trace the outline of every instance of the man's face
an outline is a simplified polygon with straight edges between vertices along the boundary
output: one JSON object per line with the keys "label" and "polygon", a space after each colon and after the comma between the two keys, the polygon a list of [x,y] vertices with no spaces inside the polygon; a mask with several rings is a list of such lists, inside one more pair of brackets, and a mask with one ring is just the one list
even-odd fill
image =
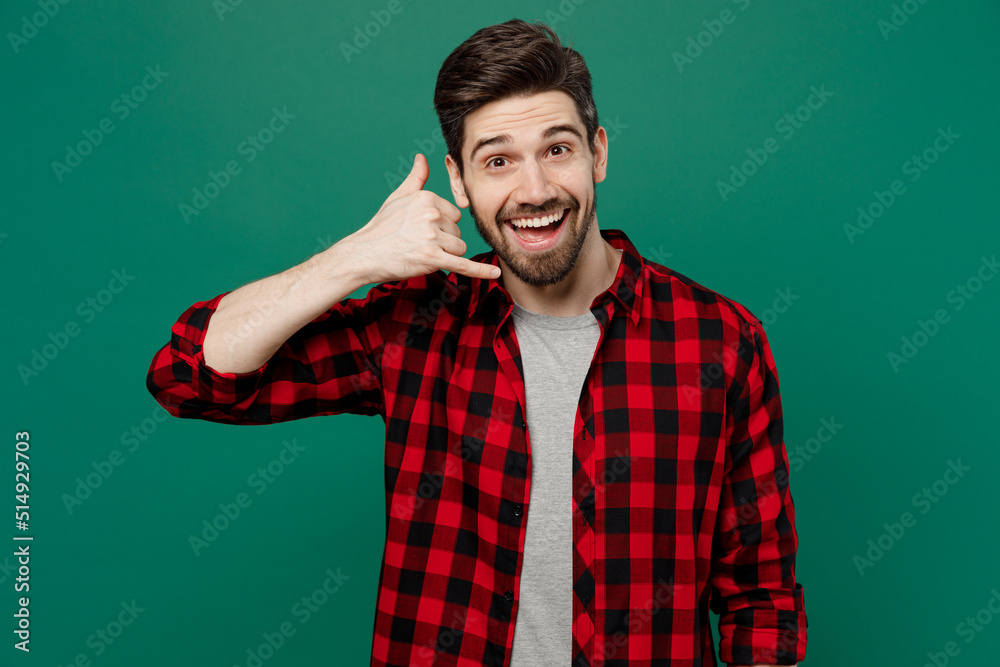
{"label": "man's face", "polygon": [[464,177],[459,177],[457,167],[449,154],[446,159],[456,203],[461,208],[468,206],[480,235],[515,277],[532,286],[543,286],[559,282],[572,270],[589,234],[596,234],[596,183],[604,181],[608,143],[604,129],[598,128],[593,154],[586,143],[586,130],[577,113],[572,98],[562,91],[552,91],[527,97],[508,98],[485,105],[465,118]]}

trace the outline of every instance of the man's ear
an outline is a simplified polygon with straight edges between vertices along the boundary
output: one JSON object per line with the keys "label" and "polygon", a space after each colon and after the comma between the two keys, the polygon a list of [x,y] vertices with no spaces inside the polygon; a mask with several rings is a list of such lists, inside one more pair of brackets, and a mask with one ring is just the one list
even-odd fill
{"label": "man's ear", "polygon": [[449,172],[450,184],[454,199],[458,208],[467,208],[469,205],[469,201],[466,195],[465,188],[458,170],[458,167],[450,154],[447,154],[445,158],[446,166]]}
{"label": "man's ear", "polygon": [[608,153],[608,140],[604,126],[598,126],[595,136],[593,181],[598,184],[605,179],[606,173]]}

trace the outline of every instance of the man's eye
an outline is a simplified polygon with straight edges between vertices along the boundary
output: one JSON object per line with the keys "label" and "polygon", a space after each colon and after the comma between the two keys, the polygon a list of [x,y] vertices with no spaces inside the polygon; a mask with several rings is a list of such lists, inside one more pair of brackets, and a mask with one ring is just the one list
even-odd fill
{"label": "man's eye", "polygon": [[[500,168],[504,165],[498,165],[497,162],[506,162],[506,158],[498,157],[490,159],[487,163],[487,168]],[[561,152],[555,153],[555,156],[559,156],[567,154],[570,149],[564,145],[556,145],[551,148],[549,152],[557,150]]]}

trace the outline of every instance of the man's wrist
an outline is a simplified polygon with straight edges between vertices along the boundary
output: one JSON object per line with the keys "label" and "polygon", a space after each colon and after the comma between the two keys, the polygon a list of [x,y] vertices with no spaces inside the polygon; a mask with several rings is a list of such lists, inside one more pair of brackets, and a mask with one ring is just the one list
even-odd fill
{"label": "man's wrist", "polygon": [[332,288],[334,293],[334,301],[338,301],[345,296],[372,282],[360,263],[358,254],[352,251],[348,238],[347,237],[318,253],[301,265],[302,275],[321,282],[323,286]]}

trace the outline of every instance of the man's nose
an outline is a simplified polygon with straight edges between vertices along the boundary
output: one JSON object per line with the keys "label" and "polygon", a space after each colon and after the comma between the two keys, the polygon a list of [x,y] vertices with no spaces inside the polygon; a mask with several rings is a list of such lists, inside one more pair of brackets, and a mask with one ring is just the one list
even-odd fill
{"label": "man's nose", "polygon": [[520,181],[515,195],[518,203],[539,206],[558,197],[558,193],[543,166],[536,162],[529,160],[523,164],[519,174]]}

